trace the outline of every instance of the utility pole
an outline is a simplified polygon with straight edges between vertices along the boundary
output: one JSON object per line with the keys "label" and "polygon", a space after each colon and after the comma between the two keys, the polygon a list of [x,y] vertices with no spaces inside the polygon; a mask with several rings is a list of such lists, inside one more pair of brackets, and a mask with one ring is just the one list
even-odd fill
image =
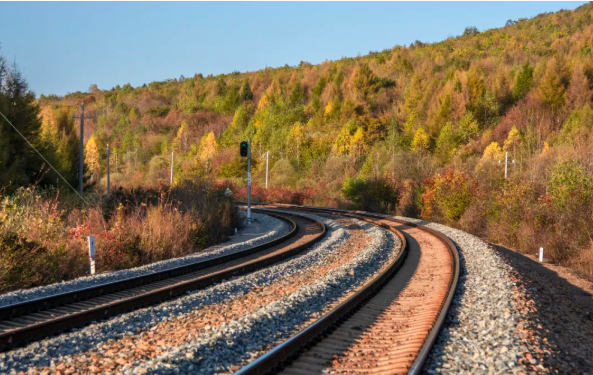
{"label": "utility pole", "polygon": [[85,103],[81,102],[81,112],[80,116],[73,115],[73,119],[80,119],[80,147],[79,170],[79,192],[82,193],[83,191],[83,180],[84,168],[83,164],[84,146],[84,120],[93,118],[91,116],[87,117],[84,116],[84,104]]}
{"label": "utility pole", "polygon": [[269,165],[269,151],[267,151],[266,154],[266,173],[265,188],[268,189],[268,183]]}
{"label": "utility pole", "polygon": [[251,138],[249,138],[248,145],[248,162],[247,183],[247,190],[248,188],[247,195],[247,223],[251,223],[252,219],[251,210]]}
{"label": "utility pole", "polygon": [[171,158],[170,176],[170,183],[172,186],[173,182],[173,177],[174,155],[174,151],[172,151]]}
{"label": "utility pole", "polygon": [[[504,171],[504,175],[505,181],[508,177],[508,165],[510,164],[514,164],[515,162],[514,158],[510,163],[508,160],[508,150],[505,154],[505,159],[504,163],[505,167]],[[501,162],[503,161],[499,161],[499,164],[503,163]]]}
{"label": "utility pole", "polygon": [[110,155],[109,144],[107,144],[107,184],[107,193],[109,196],[110,192]]}

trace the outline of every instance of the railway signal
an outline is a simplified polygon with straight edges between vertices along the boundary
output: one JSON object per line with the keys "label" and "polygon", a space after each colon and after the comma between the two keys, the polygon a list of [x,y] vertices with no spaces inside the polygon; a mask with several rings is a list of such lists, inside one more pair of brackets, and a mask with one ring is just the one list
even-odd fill
{"label": "railway signal", "polygon": [[248,142],[244,141],[243,140],[240,144],[240,155],[243,157],[247,157],[248,155],[248,151],[249,145],[248,147]]}
{"label": "railway signal", "polygon": [[252,220],[251,209],[251,139],[248,141],[242,141],[240,144],[240,155],[243,157],[247,157],[248,164],[247,167],[247,221],[249,224]]}

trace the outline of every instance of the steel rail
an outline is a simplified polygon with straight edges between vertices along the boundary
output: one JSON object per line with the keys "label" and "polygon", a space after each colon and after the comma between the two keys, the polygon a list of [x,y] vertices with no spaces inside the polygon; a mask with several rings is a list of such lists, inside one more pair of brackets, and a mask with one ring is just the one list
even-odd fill
{"label": "steel rail", "polygon": [[[188,291],[207,287],[231,277],[252,272],[297,254],[323,238],[327,228],[321,223],[297,214],[271,214],[292,224],[291,232],[279,238],[235,253],[188,265],[92,287],[2,307],[4,319],[0,320],[0,325],[5,326],[14,325],[15,329],[8,329],[0,332],[0,349],[4,350],[20,344],[115,315],[169,299]],[[123,298],[117,297],[113,301],[101,302],[89,308],[80,308],[73,312],[63,311],[70,305],[78,303],[88,304],[114,295],[124,293]],[[224,267],[226,263],[257,255],[265,250],[272,250],[269,254],[245,262]],[[43,319],[29,319],[29,314],[33,313],[37,315],[49,314],[54,311],[62,312],[60,316]],[[130,296],[125,296],[125,291],[144,286],[149,289],[152,284],[156,288]],[[161,286],[159,282],[180,277],[179,282],[175,282],[171,285]],[[296,246],[290,246],[308,234],[313,234],[312,238]],[[198,271],[207,272],[196,277],[192,277],[191,273]],[[208,270],[214,266],[223,268],[214,270],[208,274]],[[35,320],[29,324],[22,324],[30,320]],[[297,226],[296,219],[303,223]],[[19,321],[15,325],[12,321]]]}
{"label": "steel rail", "polygon": [[279,369],[289,360],[297,357],[303,349],[314,344],[324,334],[344,321],[346,317],[353,314],[377,293],[401,267],[408,253],[409,247],[404,235],[398,230],[385,224],[377,222],[377,219],[388,221],[420,229],[438,238],[446,247],[452,258],[452,276],[450,280],[446,297],[441,305],[435,321],[410,368],[407,374],[420,374],[430,351],[444,323],[456,290],[459,274],[459,255],[457,247],[449,238],[441,233],[421,225],[383,215],[372,214],[365,212],[279,204],[269,205],[255,202],[255,205],[310,212],[349,216],[361,219],[395,232],[402,241],[402,250],[397,258],[380,274],[368,284],[314,323],[239,370],[236,374],[245,375],[256,375],[272,373]]}

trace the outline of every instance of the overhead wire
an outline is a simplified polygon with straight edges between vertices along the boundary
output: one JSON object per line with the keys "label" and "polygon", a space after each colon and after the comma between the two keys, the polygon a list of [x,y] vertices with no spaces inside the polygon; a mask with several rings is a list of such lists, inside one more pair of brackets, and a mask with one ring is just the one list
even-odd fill
{"label": "overhead wire", "polygon": [[8,123],[33,149],[58,175],[62,179],[80,198],[83,201],[90,207],[91,206],[87,200],[74,188],[44,156],[40,153],[18,129],[15,125],[13,125],[11,121],[0,111],[0,114]]}

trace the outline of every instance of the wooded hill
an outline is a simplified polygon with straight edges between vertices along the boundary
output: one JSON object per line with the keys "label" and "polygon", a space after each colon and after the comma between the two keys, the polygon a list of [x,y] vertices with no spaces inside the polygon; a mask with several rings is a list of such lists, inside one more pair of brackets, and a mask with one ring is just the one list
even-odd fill
{"label": "wooded hill", "polygon": [[[593,79],[593,4],[584,5],[574,10],[539,15],[532,19],[509,20],[504,27],[480,32],[471,26],[460,36],[432,44],[417,42],[354,58],[346,58],[314,65],[302,61],[299,65],[206,77],[199,74],[133,88],[128,84],[105,91],[92,86],[87,93],[40,97],[43,135],[52,146],[63,172],[74,171],[76,128],[71,118],[81,100],[94,120],[87,122],[85,159],[87,163],[89,187],[103,188],[106,162],[102,153],[108,143],[112,146],[112,181],[123,186],[153,185],[168,180],[170,156],[174,150],[176,181],[195,174],[233,182],[239,189],[245,182],[245,160],[239,157],[238,143],[251,137],[256,161],[255,183],[264,184],[262,156],[268,149],[272,155],[270,181],[277,194],[257,190],[263,198],[336,206],[353,204],[361,208],[415,215],[455,225],[526,250],[546,244],[559,261],[590,255],[591,236],[585,227],[592,225],[593,155],[591,146]],[[504,181],[502,164],[505,151],[515,163],[509,166],[509,179]]]}

